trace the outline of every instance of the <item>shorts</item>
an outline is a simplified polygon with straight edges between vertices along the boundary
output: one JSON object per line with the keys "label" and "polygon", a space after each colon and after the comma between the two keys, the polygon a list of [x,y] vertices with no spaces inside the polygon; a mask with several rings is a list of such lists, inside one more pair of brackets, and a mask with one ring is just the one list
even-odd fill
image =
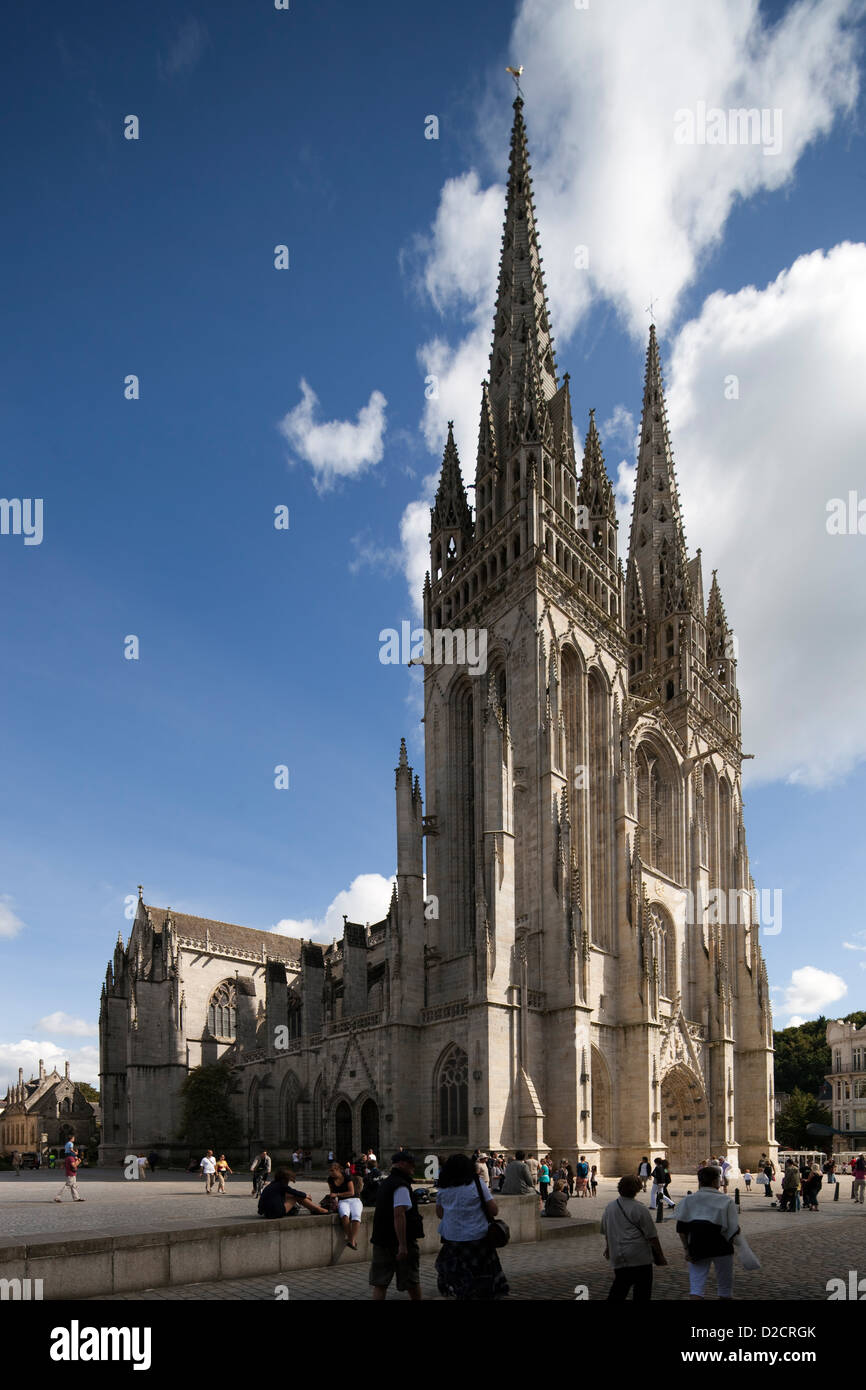
{"label": "shorts", "polygon": [[351,1198],[343,1198],[338,1201],[338,1214],[341,1218],[348,1216],[351,1220],[360,1222],[362,1218],[362,1203],[360,1198],[353,1197]]}
{"label": "shorts", "polygon": [[369,1280],[370,1285],[387,1288],[396,1274],[396,1286],[398,1291],[402,1292],[420,1283],[420,1251],[416,1242],[411,1241],[407,1243],[408,1259],[397,1262],[397,1249],[373,1244]]}
{"label": "shorts", "polygon": [[690,1294],[704,1296],[711,1263],[715,1265],[718,1298],[731,1298],[733,1293],[733,1255],[712,1257],[688,1263]]}

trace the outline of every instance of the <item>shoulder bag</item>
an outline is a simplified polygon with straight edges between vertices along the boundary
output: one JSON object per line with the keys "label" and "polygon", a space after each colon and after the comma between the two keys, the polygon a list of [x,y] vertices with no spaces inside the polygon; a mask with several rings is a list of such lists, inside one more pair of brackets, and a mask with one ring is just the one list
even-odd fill
{"label": "shoulder bag", "polygon": [[487,1210],[487,1204],[482,1191],[480,1176],[476,1174],[475,1182],[481,1204],[488,1222],[488,1229],[486,1237],[486,1242],[491,1248],[496,1249],[504,1247],[510,1241],[510,1229],[508,1225],[503,1219],[490,1216]]}

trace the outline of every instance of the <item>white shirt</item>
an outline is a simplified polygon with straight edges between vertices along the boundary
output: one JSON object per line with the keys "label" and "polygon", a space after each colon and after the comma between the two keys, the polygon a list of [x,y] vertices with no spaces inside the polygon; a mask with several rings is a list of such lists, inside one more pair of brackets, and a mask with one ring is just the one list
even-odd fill
{"label": "white shirt", "polygon": [[[444,1213],[439,1226],[439,1233],[442,1239],[455,1242],[462,1242],[480,1240],[486,1235],[489,1223],[479,1197],[477,1184],[473,1181],[462,1186],[450,1188],[439,1188],[436,1201],[442,1208]],[[485,1203],[494,1199],[486,1183],[482,1180],[480,1184]]]}
{"label": "white shirt", "polygon": [[200,1166],[205,1174],[214,1174],[216,1170],[215,1158],[206,1156],[201,1161]]}

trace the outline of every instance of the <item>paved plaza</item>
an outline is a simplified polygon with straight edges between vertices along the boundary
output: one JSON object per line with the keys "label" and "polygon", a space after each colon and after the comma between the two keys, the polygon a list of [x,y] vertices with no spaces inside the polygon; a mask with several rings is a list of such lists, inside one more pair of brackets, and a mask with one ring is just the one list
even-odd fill
{"label": "paved plaza", "polygon": [[[226,1195],[205,1197],[200,1178],[175,1172],[159,1174],[143,1183],[125,1181],[119,1171],[85,1170],[80,1182],[85,1204],[53,1203],[63,1181],[52,1172],[0,1175],[0,1228],[6,1240],[40,1235],[105,1234],[172,1229],[193,1224],[204,1226],[256,1220],[247,1174],[230,1179]],[[735,1294],[738,1299],[826,1301],[829,1278],[848,1278],[849,1269],[866,1276],[866,1207],[850,1202],[851,1179],[842,1179],[839,1202],[832,1202],[833,1188],[823,1188],[819,1212],[781,1213],[760,1195],[742,1196],[741,1225],[763,1266],[755,1275],[737,1269]],[[513,1299],[575,1300],[575,1285],[585,1285],[590,1300],[605,1299],[611,1278],[600,1235],[592,1234],[509,1246],[502,1255]],[[361,1300],[369,1297],[366,1264],[267,1275],[240,1281],[200,1282],[190,1285],[115,1296],[115,1300],[274,1300],[277,1286],[284,1285],[290,1300]],[[669,1213],[658,1231],[671,1265],[655,1271],[654,1298],[680,1301],[686,1293],[685,1265],[675,1227],[675,1213]],[[603,1178],[597,1199],[571,1199],[572,1216],[581,1223],[597,1222],[604,1204],[615,1196],[615,1180]],[[422,1287],[426,1298],[437,1298],[433,1256],[422,1259]],[[298,1182],[315,1200],[327,1190],[320,1176]],[[670,1189],[675,1200],[697,1184],[694,1179],[676,1176]],[[392,1291],[391,1299],[407,1297]]]}

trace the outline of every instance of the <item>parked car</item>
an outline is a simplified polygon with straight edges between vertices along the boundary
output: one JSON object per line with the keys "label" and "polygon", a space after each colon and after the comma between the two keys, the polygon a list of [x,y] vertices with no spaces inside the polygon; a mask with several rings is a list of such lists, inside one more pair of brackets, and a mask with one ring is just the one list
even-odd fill
{"label": "parked car", "polygon": [[34,1152],[23,1152],[21,1158],[21,1168],[35,1169],[37,1165],[37,1154]]}

